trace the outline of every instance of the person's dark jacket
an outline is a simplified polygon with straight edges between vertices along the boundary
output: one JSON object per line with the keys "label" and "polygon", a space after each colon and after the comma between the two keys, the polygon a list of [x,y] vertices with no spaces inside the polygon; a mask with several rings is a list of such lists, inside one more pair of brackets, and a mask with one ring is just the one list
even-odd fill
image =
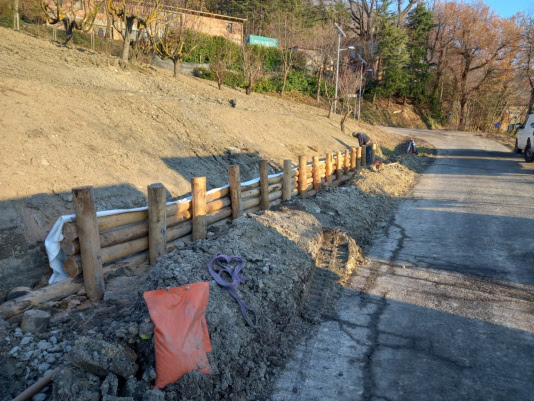
{"label": "person's dark jacket", "polygon": [[367,135],[363,133],[352,133],[353,137],[357,138],[359,143],[359,146],[368,145],[372,143],[372,142],[371,138]]}

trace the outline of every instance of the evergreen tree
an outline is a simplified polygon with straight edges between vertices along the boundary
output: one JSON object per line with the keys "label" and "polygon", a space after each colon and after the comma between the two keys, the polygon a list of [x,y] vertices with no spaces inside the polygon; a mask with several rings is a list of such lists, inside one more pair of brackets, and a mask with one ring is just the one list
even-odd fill
{"label": "evergreen tree", "polygon": [[421,3],[413,10],[408,14],[407,31],[408,36],[407,49],[409,57],[409,61],[406,67],[408,76],[407,84],[402,93],[405,97],[410,98],[419,103],[430,100],[431,92],[430,86],[431,74],[431,65],[427,59],[428,50],[427,46],[429,33],[437,26],[433,22],[433,13],[427,9],[425,5]]}

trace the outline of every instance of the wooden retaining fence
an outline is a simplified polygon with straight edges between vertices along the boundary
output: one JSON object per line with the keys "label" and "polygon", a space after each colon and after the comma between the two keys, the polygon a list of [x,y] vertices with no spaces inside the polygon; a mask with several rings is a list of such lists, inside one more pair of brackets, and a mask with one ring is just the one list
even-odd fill
{"label": "wooden retaining fence", "polygon": [[[242,214],[266,210],[296,196],[311,196],[327,186],[336,186],[348,179],[365,164],[365,146],[351,148],[335,154],[328,153],[324,159],[314,156],[309,164],[307,156],[299,156],[298,168],[292,168],[292,160],[284,160],[282,173],[268,176],[268,160],[261,160],[259,164],[260,177],[242,184],[238,165],[228,167],[229,185],[206,192],[206,177],[192,178],[192,196],[170,204],[165,204],[165,187],[161,184],[153,184],[148,187],[148,209],[97,217],[92,191],[92,187],[73,188],[73,201],[76,212],[76,220],[63,225],[61,248],[67,257],[64,263],[65,272],[71,279],[59,286],[56,292],[49,290],[56,298],[77,291],[80,285],[78,277],[83,275],[87,295],[92,299],[102,299],[104,291],[103,273],[125,266],[133,267],[148,262],[153,265],[158,257],[172,250],[177,241],[189,241],[206,238],[207,228],[239,218]],[[11,305],[10,314],[15,310],[19,313],[24,310]],[[375,158],[375,145],[373,145],[371,163]],[[6,303],[0,307],[0,315],[5,318],[2,308]]]}

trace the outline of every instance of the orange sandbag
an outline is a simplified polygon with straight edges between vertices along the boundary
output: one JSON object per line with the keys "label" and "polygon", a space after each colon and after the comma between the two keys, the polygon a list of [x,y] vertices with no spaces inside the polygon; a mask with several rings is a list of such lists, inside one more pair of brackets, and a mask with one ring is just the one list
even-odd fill
{"label": "orange sandbag", "polygon": [[211,346],[205,316],[205,312],[209,297],[209,282],[201,282],[185,286],[144,292],[144,298],[149,310],[151,319],[155,326],[154,332],[157,375],[154,388],[159,389],[178,380],[183,375],[194,370],[199,370],[205,374],[210,374],[211,370],[208,361],[207,352],[211,352]]}

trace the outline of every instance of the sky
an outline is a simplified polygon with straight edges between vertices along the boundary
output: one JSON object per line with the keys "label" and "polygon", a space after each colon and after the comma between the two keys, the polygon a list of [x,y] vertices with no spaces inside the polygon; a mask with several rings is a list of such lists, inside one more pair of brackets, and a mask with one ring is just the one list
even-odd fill
{"label": "sky", "polygon": [[503,17],[510,17],[521,11],[534,10],[534,0],[483,0],[485,4],[486,4],[495,11],[495,12]]}

